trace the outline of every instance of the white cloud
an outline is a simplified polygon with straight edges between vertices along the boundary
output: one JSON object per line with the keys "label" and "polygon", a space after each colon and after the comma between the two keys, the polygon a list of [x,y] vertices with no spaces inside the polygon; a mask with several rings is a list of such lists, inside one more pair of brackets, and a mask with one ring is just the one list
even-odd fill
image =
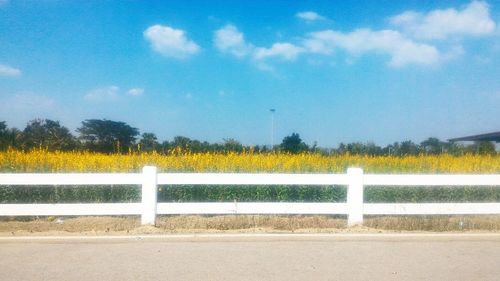
{"label": "white cloud", "polygon": [[196,54],[200,51],[200,47],[194,42],[190,40],[186,37],[185,31],[179,29],[175,29],[168,26],[157,25],[153,25],[144,31],[144,37],[150,42],[153,49],[157,52],[164,56],[179,59],[183,59]]}
{"label": "white cloud", "polygon": [[303,20],[308,21],[315,21],[327,19],[325,17],[320,15],[315,12],[311,11],[303,11],[305,12],[300,12],[296,14],[296,17]]}
{"label": "white cloud", "polygon": [[335,39],[336,35],[340,33],[330,30],[326,30],[324,31],[314,32],[309,34],[307,38],[303,41],[303,45],[309,52],[314,53],[328,55],[332,53],[336,47]]}
{"label": "white cloud", "polygon": [[491,34],[495,31],[496,26],[495,22],[491,19],[488,4],[482,1],[473,1],[461,10],[457,10],[453,8],[441,10],[439,9],[431,11],[425,14],[413,11],[407,11],[395,16],[390,19],[391,24],[400,27],[417,38],[424,39],[445,39],[450,36],[455,35],[460,35],[481,36]]}
{"label": "white cloud", "polygon": [[0,76],[8,76],[13,77],[22,75],[21,74],[21,70],[18,69],[7,65],[1,64],[0,65]]}
{"label": "white cloud", "polygon": [[304,51],[303,48],[294,45],[289,43],[275,43],[269,48],[256,48],[254,54],[254,58],[258,60],[264,59],[272,57],[276,57],[280,58],[284,60],[295,60],[300,53]]}
{"label": "white cloud", "polygon": [[440,62],[440,53],[434,46],[415,42],[405,37],[400,33],[396,31],[390,30],[373,31],[369,29],[358,29],[349,33],[345,33],[329,30],[311,33],[308,38],[304,41],[304,46],[312,53],[328,54],[332,53],[335,49],[342,49],[351,54],[357,56],[372,52],[389,55],[391,58],[389,64],[392,66],[398,67],[410,64],[415,64],[428,65]]}
{"label": "white cloud", "polygon": [[129,97],[138,97],[144,94],[144,89],[139,87],[133,88],[128,89],[130,90],[124,91],[120,91],[120,87],[113,85],[105,87],[99,88],[90,91],[84,95],[84,100],[91,102],[115,102],[123,99]]}
{"label": "white cloud", "polygon": [[220,51],[224,53],[228,53],[239,58],[250,56],[256,60],[262,60],[273,57],[277,57],[286,60],[294,60],[303,50],[302,48],[289,43],[274,43],[270,48],[256,47],[252,44],[246,42],[243,33],[238,30],[234,25],[229,24],[215,31],[214,36],[214,46]]}
{"label": "white cloud", "polygon": [[214,44],[216,48],[220,51],[224,53],[229,53],[237,57],[242,57],[246,56],[251,53],[253,49],[253,45],[245,43],[244,35],[233,25],[229,24],[220,29],[216,30],[214,34]]}
{"label": "white cloud", "polygon": [[393,26],[400,28],[400,31],[392,29],[378,30],[372,30],[367,28],[354,30],[349,32],[341,32],[333,30],[327,30],[311,33],[304,39],[302,45],[307,52],[326,55],[330,55],[338,50],[343,50],[354,57],[348,59],[370,53],[375,54],[384,54],[390,57],[389,65],[396,67],[412,64],[421,65],[431,65],[452,60],[464,54],[464,48],[456,43],[460,41],[442,41],[437,45],[426,42],[426,40],[437,39],[443,40],[458,36],[481,36],[495,33],[496,25],[491,18],[488,4],[481,1],[474,1],[459,9],[434,10],[427,13],[421,13],[413,11],[407,11],[388,19]]}
{"label": "white cloud", "polygon": [[93,90],[87,93],[84,97],[85,100],[93,102],[110,101],[114,101],[118,99],[119,95],[119,87],[112,85],[114,86],[110,86]]}
{"label": "white cloud", "polygon": [[[460,44],[460,37],[469,36],[482,36],[499,32],[490,16],[490,9],[487,3],[482,1],[473,1],[459,9],[451,8],[442,10],[438,9],[425,13],[407,11],[388,19],[393,27],[389,29],[375,30],[368,28],[361,28],[346,32],[331,30],[318,31],[306,35],[300,44],[281,42],[274,43],[268,48],[253,45],[245,40],[245,36],[233,25],[227,25],[214,32],[214,46],[220,51],[241,58],[250,58],[252,63],[258,68],[265,71],[274,71],[273,67],[267,59],[276,58],[286,61],[291,61],[303,54],[318,54],[330,56],[336,52],[341,51],[348,54],[346,61],[353,63],[357,57],[368,54],[383,55],[389,58],[388,65],[395,67],[400,67],[408,65],[434,65],[452,60],[464,54],[465,50]],[[321,20],[326,18],[312,11],[297,12],[296,17],[307,21]],[[446,41],[434,42],[429,42],[430,39],[451,39]]]}
{"label": "white cloud", "polygon": [[140,96],[144,93],[144,89],[140,88],[132,88],[127,91],[127,93],[128,95],[133,96]]}

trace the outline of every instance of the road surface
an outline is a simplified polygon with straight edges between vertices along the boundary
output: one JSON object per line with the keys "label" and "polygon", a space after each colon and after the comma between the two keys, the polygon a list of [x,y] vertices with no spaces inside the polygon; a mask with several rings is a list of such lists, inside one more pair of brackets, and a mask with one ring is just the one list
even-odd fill
{"label": "road surface", "polygon": [[437,235],[416,235],[342,234],[338,235],[176,235],[140,237],[107,237],[95,238],[63,237],[41,238],[0,238],[0,280],[500,280],[500,234],[472,235],[455,234]]}

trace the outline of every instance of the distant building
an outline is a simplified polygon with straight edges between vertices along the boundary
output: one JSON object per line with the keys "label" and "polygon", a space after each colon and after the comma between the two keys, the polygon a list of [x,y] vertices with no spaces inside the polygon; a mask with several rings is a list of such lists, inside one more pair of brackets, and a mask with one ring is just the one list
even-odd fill
{"label": "distant building", "polygon": [[474,135],[456,138],[450,139],[447,140],[454,142],[455,141],[492,141],[498,143],[500,143],[500,132],[494,132],[490,133],[477,135]]}

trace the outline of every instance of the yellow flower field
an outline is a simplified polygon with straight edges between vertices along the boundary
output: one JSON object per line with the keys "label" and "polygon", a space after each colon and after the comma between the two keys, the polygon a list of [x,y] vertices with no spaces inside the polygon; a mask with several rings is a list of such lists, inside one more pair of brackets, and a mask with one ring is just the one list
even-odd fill
{"label": "yellow flower field", "polygon": [[475,155],[455,156],[447,155],[429,156],[425,155],[400,157],[392,156],[360,156],[356,155],[324,156],[317,154],[301,154],[297,155],[281,154],[255,154],[249,153],[237,154],[233,153],[225,154],[179,154],[163,155],[156,153],[138,153],[106,155],[88,152],[49,152],[42,150],[27,152],[10,150],[5,152],[0,152],[0,172],[138,172],[146,165],[155,165],[163,172],[278,172],[301,173],[344,173],[348,167],[361,167],[368,173],[482,173],[486,174],[500,173],[500,156],[481,156]]}

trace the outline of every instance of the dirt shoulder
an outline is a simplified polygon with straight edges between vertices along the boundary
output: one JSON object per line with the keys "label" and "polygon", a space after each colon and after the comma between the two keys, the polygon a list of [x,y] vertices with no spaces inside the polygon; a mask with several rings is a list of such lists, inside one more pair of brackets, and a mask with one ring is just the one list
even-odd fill
{"label": "dirt shoulder", "polygon": [[151,234],[200,233],[274,233],[278,232],[291,233],[375,233],[421,231],[444,232],[500,232],[500,216],[464,216],[374,217],[367,217],[363,226],[347,227],[345,218],[325,216],[274,216],[252,215],[196,216],[162,216],[158,217],[156,226],[141,226],[139,217],[134,216],[122,217],[45,217],[26,219],[12,218],[0,220],[0,236],[61,235],[118,235]]}

